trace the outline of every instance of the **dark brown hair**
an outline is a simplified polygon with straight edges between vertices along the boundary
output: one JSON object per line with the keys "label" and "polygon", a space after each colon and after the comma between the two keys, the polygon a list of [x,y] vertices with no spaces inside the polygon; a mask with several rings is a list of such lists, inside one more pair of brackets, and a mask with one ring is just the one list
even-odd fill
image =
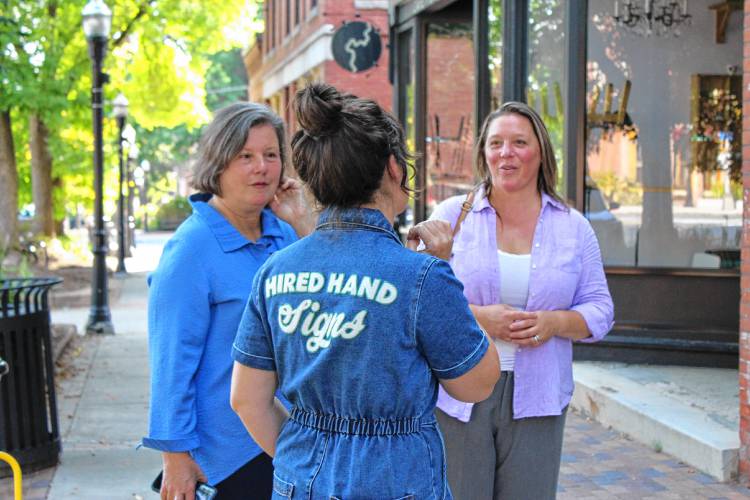
{"label": "dark brown hair", "polygon": [[484,187],[486,196],[490,195],[492,188],[492,177],[486,159],[484,151],[490,126],[494,120],[504,115],[515,114],[526,118],[530,123],[540,147],[541,161],[537,185],[538,193],[545,193],[561,203],[566,204],[556,191],[557,173],[557,165],[551,140],[546,127],[538,113],[525,103],[511,101],[505,103],[498,109],[488,115],[483,124],[475,151],[475,168],[481,183]]}
{"label": "dark brown hair", "polygon": [[245,102],[231,104],[217,111],[212,122],[205,129],[201,137],[197,157],[193,166],[193,176],[190,184],[198,191],[221,196],[219,178],[230,161],[234,159],[242,150],[247,140],[250,129],[256,126],[267,124],[273,126],[279,143],[281,163],[281,176],[287,161],[287,155],[285,145],[285,131],[283,121],[267,106],[260,104]]}
{"label": "dark brown hair", "polygon": [[307,184],[317,201],[325,207],[352,207],[371,202],[380,185],[390,157],[394,157],[404,174],[401,183],[401,190],[411,192],[407,186],[409,166],[412,157],[406,149],[404,132],[397,120],[374,101],[339,92],[335,87],[323,83],[314,83],[298,91],[293,105],[300,128],[292,138],[292,160],[299,177]]}

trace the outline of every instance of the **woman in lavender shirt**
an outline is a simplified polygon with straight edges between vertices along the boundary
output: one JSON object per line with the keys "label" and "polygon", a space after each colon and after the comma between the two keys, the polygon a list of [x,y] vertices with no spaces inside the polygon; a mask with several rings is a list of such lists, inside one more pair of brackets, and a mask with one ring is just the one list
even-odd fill
{"label": "woman in lavender shirt", "polygon": [[[441,391],[436,412],[446,442],[449,484],[457,499],[555,499],[566,411],[573,391],[572,368],[572,341],[593,342],[600,340],[613,326],[613,305],[603,269],[598,242],[588,221],[555,193],[557,174],[556,160],[547,129],[536,112],[523,103],[509,102],[488,116],[483,125],[476,152],[476,167],[481,181],[473,205],[456,236],[451,263],[479,324],[494,338],[501,358],[502,375],[490,399],[475,405],[454,400]],[[438,205],[431,217],[456,224],[465,196],[456,196]]]}

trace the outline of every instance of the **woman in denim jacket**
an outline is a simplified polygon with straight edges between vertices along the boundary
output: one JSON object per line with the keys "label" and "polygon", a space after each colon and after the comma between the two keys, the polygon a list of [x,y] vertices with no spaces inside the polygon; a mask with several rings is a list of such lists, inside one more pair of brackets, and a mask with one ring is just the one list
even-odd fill
{"label": "woman in denim jacket", "polygon": [[[489,395],[499,375],[497,354],[471,315],[459,283],[444,260],[403,248],[391,222],[408,206],[407,155],[401,125],[373,101],[342,94],[329,85],[316,84],[299,91],[294,105],[301,130],[293,137],[293,162],[298,172],[324,210],[314,233],[274,255],[259,271],[232,352],[235,362],[231,402],[255,440],[274,458],[274,498],[443,499],[452,497],[447,486],[443,443],[433,414],[439,381],[452,396],[465,401],[480,401]],[[448,223],[430,223],[417,227],[410,235],[415,244],[420,238],[431,251],[448,257],[451,241]],[[274,397],[277,385],[293,406],[289,415]]]}
{"label": "woman in denim jacket", "polygon": [[[589,223],[581,214],[567,206],[555,192],[557,169],[549,134],[537,113],[526,104],[509,102],[486,118],[477,146],[476,167],[482,183],[454,241],[451,267],[464,286],[464,293],[478,322],[493,337],[501,359],[502,375],[490,398],[476,405],[457,401],[441,391],[436,414],[446,441],[449,483],[458,499],[483,499],[543,500],[555,498],[560,462],[565,415],[573,390],[572,367],[572,341],[593,342],[601,339],[613,326],[613,306],[604,274],[598,242]],[[456,222],[466,196],[458,196],[440,203],[431,218]]]}

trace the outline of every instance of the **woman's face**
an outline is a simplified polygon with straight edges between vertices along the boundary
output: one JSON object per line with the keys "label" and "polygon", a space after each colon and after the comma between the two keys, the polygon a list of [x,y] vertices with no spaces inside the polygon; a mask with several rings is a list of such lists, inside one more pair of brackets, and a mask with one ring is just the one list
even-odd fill
{"label": "woman's face", "polygon": [[539,142],[536,137],[531,123],[526,117],[515,114],[507,114],[500,116],[493,120],[489,126],[484,151],[487,166],[491,175],[493,188],[509,193],[537,189],[537,182],[541,165],[541,151]]}
{"label": "woman's face", "polygon": [[223,200],[238,209],[262,209],[272,200],[279,184],[282,166],[280,148],[275,129],[271,124],[263,124],[252,127],[249,132],[245,143],[242,149],[235,158],[230,161],[219,177],[219,183]]}

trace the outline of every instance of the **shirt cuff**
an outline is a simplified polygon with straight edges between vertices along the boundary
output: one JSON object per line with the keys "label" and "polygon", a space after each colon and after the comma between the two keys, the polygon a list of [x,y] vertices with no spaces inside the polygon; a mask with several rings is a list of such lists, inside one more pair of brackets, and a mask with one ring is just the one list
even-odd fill
{"label": "shirt cuff", "polygon": [[145,437],[141,440],[144,447],[166,452],[187,452],[197,448],[201,445],[197,436],[181,439],[156,439]]}
{"label": "shirt cuff", "polygon": [[483,334],[481,341],[474,351],[469,356],[459,363],[451,367],[444,369],[439,369],[433,368],[433,370],[438,379],[453,379],[465,374],[477,365],[482,359],[490,345],[486,335]]}
{"label": "shirt cuff", "polygon": [[232,353],[232,358],[236,361],[244,365],[254,368],[272,371],[276,370],[275,362],[273,358],[257,355],[243,351],[235,344],[233,344]]}
{"label": "shirt cuff", "polygon": [[613,327],[614,321],[610,318],[605,317],[597,307],[591,304],[580,304],[571,308],[572,311],[575,311],[582,315],[591,334],[589,337],[577,340],[577,342],[588,343],[592,343],[600,341]]}

